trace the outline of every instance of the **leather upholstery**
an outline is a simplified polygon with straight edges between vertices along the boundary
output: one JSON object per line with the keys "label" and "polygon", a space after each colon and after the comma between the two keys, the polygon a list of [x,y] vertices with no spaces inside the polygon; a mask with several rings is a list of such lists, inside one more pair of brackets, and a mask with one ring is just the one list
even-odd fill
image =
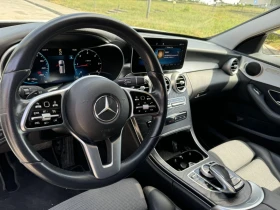
{"label": "leather upholstery", "polygon": [[148,206],[148,209],[151,210],[179,210],[179,208],[160,191],[153,187],[152,187],[149,186],[144,188],[144,192]]}
{"label": "leather upholstery", "polygon": [[[260,186],[268,189],[280,195],[280,158],[279,156],[256,144],[249,142],[244,143],[244,142],[237,140],[233,140],[220,145],[210,150],[209,154],[220,162],[234,171],[238,174],[243,178],[254,182]],[[243,146],[237,148],[233,145]],[[228,150],[230,152],[224,152]]]}
{"label": "leather upholstery", "polygon": [[261,146],[257,145],[258,144],[248,142],[247,144],[249,145],[251,149],[255,152],[256,156],[263,160],[270,169],[273,175],[279,180],[280,180],[280,157],[274,153],[266,149]]}

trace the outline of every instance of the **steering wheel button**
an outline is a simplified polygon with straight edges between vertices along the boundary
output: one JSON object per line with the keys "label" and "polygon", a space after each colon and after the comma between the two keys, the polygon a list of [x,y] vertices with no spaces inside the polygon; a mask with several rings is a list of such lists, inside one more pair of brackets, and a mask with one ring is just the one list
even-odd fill
{"label": "steering wheel button", "polygon": [[52,109],[51,111],[50,109],[50,113],[53,114],[60,114],[60,110],[56,109]]}
{"label": "steering wheel button", "polygon": [[36,104],[34,108],[37,109],[41,109],[43,107],[39,104]]}
{"label": "steering wheel button", "polygon": [[46,126],[50,125],[50,121],[45,121],[44,120],[43,125]]}
{"label": "steering wheel button", "polygon": [[41,112],[39,111],[33,111],[31,115],[32,116],[40,116],[41,114]]}
{"label": "steering wheel button", "polygon": [[52,121],[54,123],[58,123],[58,118],[53,118]]}
{"label": "steering wheel button", "polygon": [[49,110],[45,109],[43,111],[42,109],[42,114],[49,113]]}
{"label": "steering wheel button", "polygon": [[44,103],[43,103],[45,108],[51,107],[50,106],[50,102],[48,101],[44,101]]}
{"label": "steering wheel button", "polygon": [[145,104],[143,106],[144,111],[145,110],[149,109],[149,105]]}
{"label": "steering wheel button", "polygon": [[35,127],[41,126],[41,121],[34,121],[33,124],[34,128]]}

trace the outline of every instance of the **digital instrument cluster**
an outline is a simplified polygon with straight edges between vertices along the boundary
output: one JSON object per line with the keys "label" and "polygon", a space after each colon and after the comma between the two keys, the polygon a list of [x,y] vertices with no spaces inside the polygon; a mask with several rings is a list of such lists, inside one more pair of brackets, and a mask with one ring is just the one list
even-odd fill
{"label": "digital instrument cluster", "polygon": [[95,50],[86,48],[82,49],[74,48],[44,48],[37,54],[32,68],[31,73],[24,83],[30,85],[36,84],[36,85],[52,83],[60,83],[69,82],[88,75],[100,75],[103,67],[101,58]]}

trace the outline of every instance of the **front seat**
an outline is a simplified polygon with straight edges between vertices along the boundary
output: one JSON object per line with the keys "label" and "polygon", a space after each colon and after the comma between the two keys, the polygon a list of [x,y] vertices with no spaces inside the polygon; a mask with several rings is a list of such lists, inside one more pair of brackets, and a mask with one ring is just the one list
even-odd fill
{"label": "front seat", "polygon": [[141,186],[135,179],[129,178],[120,181],[112,185],[105,187],[97,189],[87,191],[65,201],[50,209],[51,210],[180,210],[174,203],[161,192],[153,187],[146,187],[142,190]]}
{"label": "front seat", "polygon": [[257,184],[261,187],[265,188],[280,195],[280,157],[274,153],[256,144],[249,142],[245,142],[238,140],[233,140],[222,144],[214,148],[209,151],[209,155],[215,158],[219,162],[223,164],[243,178],[243,179],[251,181]]}

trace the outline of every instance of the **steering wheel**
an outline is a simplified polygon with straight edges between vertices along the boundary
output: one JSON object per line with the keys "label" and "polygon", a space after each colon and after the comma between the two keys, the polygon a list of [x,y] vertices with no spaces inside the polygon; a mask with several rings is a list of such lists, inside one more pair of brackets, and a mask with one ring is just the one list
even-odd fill
{"label": "steering wheel", "polygon": [[[167,94],[162,69],[153,51],[146,41],[133,29],[125,24],[105,16],[85,13],[62,16],[52,20],[31,32],[21,41],[12,54],[5,68],[1,83],[1,106],[0,110],[2,126],[8,144],[15,155],[24,166],[39,177],[50,183],[61,187],[73,189],[90,189],[102,187],[118,181],[127,176],[135,170],[138,164],[145,159],[156,145],[164,125],[167,111]],[[40,49],[55,36],[69,31],[83,28],[93,28],[108,31],[122,38],[136,50],[144,61],[147,73],[153,85],[153,90],[151,94],[143,91],[121,87],[109,79],[99,76],[88,76],[80,78],[67,87],[40,95],[30,100],[24,100],[19,95],[19,87],[28,76],[35,58]],[[67,129],[81,144],[87,159],[90,170],[85,172],[76,172],[64,170],[53,165],[45,160],[30,144],[27,139],[28,132],[57,128],[60,127]],[[127,120],[133,117],[147,115],[153,116],[153,122],[144,140],[136,151],[125,160],[121,161],[122,130]],[[106,143],[107,151],[107,160],[102,162],[98,146],[100,142]]]}

